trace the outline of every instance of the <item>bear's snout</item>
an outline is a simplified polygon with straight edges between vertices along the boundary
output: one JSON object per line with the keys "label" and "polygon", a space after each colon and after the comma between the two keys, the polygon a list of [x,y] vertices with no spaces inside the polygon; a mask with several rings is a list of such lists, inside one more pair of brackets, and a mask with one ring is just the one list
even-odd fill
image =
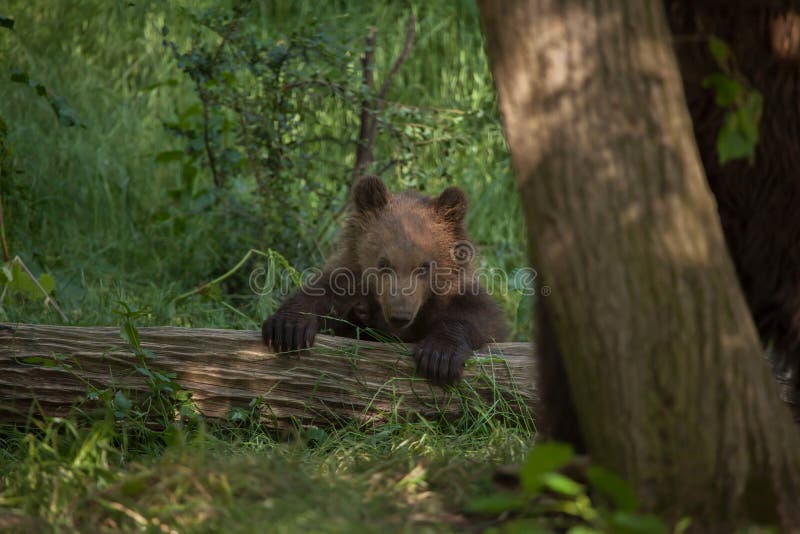
{"label": "bear's snout", "polygon": [[413,322],[419,308],[416,299],[402,296],[393,296],[383,299],[382,305],[385,318],[392,328],[399,330],[409,327]]}

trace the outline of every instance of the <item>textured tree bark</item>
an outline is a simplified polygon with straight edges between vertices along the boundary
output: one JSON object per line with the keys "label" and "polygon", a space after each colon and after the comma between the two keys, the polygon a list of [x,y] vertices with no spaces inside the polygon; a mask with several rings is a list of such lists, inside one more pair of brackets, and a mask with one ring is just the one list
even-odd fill
{"label": "textured tree bark", "polygon": [[[320,425],[344,421],[379,422],[394,413],[417,413],[425,417],[454,417],[464,412],[473,400],[500,402],[509,413],[524,414],[535,399],[530,345],[519,343],[496,344],[487,348],[468,366],[466,383],[456,389],[446,389],[414,376],[414,363],[407,345],[369,342],[319,335],[311,353],[300,356],[270,354],[257,331],[173,328],[140,328],[142,346],[156,354],[146,365],[154,371],[176,373],[175,381],[191,393],[199,412],[210,418],[226,418],[235,406],[248,411],[251,401],[260,397],[259,408],[263,425],[279,429],[300,425]],[[134,393],[150,391],[143,376],[135,370],[138,361],[116,327],[73,327],[15,324],[0,326],[0,421],[25,422],[30,411],[65,416],[76,401],[85,400],[89,388],[120,388]]]}
{"label": "textured tree bark", "polygon": [[[553,293],[542,302],[569,383],[539,385],[569,391],[577,416],[576,431],[594,459],[622,474],[636,488],[645,507],[671,520],[690,515],[697,530],[724,531],[748,521],[779,522],[787,529],[800,528],[800,438],[786,407],[780,402],[769,367],[764,363],[753,323],[738,286],[696,148],[661,2],[580,0],[481,0],[479,4],[504,125],[531,238],[532,261]],[[543,393],[544,408],[569,414],[569,407],[557,406]],[[541,358],[549,348],[539,347]]]}

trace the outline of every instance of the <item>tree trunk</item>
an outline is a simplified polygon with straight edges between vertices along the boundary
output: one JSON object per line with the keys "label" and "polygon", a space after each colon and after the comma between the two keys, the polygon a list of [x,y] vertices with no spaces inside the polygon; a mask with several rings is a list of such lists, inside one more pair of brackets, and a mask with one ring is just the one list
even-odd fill
{"label": "tree trunk", "polygon": [[[311,352],[304,355],[274,355],[263,345],[260,332],[210,329],[167,328],[140,328],[142,348],[153,352],[155,358],[145,362],[149,370],[175,374],[175,382],[192,393],[192,400],[204,417],[227,418],[235,407],[249,412],[253,400],[260,399],[256,407],[263,426],[281,430],[296,425],[323,425],[342,421],[377,422],[396,414],[416,413],[429,418],[459,416],[477,400],[494,404],[508,415],[524,415],[535,398],[530,347],[517,342],[492,345],[466,371],[466,384],[457,388],[442,388],[414,375],[414,365],[407,345],[379,343],[319,335]],[[135,395],[151,392],[143,374],[135,369],[142,366],[116,327],[71,327],[40,325],[0,325],[0,421],[25,423],[30,411],[52,415],[67,415],[76,402],[85,400],[89,389],[120,389]]]}
{"label": "tree trunk", "polygon": [[481,16],[504,124],[531,239],[531,259],[553,293],[539,300],[553,332],[541,332],[556,346],[539,348],[541,380],[565,380],[539,386],[569,392],[564,398],[543,394],[547,413],[569,413],[571,400],[578,420],[556,430],[584,444],[594,460],[622,474],[636,488],[645,507],[673,521],[690,515],[696,529],[724,531],[748,521],[779,522],[786,528],[800,528],[800,437],[779,397],[727,253],[715,207],[700,164],[661,2],[577,0],[480,0]]}

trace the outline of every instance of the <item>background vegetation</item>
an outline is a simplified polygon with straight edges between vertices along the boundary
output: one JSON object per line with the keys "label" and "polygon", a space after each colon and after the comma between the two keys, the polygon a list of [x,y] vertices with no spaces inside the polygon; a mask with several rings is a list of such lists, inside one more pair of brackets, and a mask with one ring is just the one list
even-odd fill
{"label": "background vegetation", "polygon": [[[453,183],[463,187],[473,200],[467,223],[487,265],[511,271],[526,264],[524,229],[473,2],[328,2],[258,1],[241,4],[88,0],[8,0],[0,15],[14,19],[13,29],[0,28],[0,117],[7,128],[0,133],[4,153],[0,188],[10,257],[18,255],[56,300],[71,325],[121,325],[124,333],[147,324],[257,329],[283,295],[256,295],[248,287],[248,275],[264,258],[255,257],[207,291],[175,302],[175,298],[230,271],[250,249],[279,255],[297,269],[320,264],[334,246],[351,175],[363,97],[360,60],[369,26],[379,28],[375,54],[378,85],[403,45],[409,9],[418,17],[417,35],[409,59],[395,77],[381,119],[373,168],[396,190],[411,187],[434,193]],[[464,509],[492,489],[489,475],[496,464],[521,460],[534,432],[530,419],[508,419],[494,406],[453,423],[392,419],[378,428],[304,429],[291,436],[275,436],[238,411],[228,422],[212,424],[195,417],[157,430],[147,423],[155,411],[169,421],[164,403],[132,408],[123,391],[105,391],[106,414],[61,420],[33,418],[28,426],[0,429],[0,528],[21,530],[276,531],[450,530],[465,525]],[[10,269],[0,305],[0,321],[59,323],[65,321]],[[512,286],[499,297],[518,339],[529,339],[531,301]],[[550,510],[600,522],[581,490],[562,485],[569,504],[550,503]],[[483,504],[481,510],[498,513],[520,508],[518,500]]]}
{"label": "background vegetation", "polygon": [[[113,324],[111,308],[119,298],[148,310],[141,323],[255,328],[275,304],[275,298],[258,299],[245,284],[229,284],[203,302],[199,298],[172,309],[165,304],[173,297],[229,270],[251,248],[277,251],[298,268],[317,265],[335,244],[337,221],[332,220],[342,206],[349,185],[359,124],[360,59],[368,26],[377,26],[376,77],[379,83],[403,44],[409,6],[386,2],[357,3],[255,2],[240,27],[242,46],[231,53],[226,47],[221,65],[211,69],[209,57],[217,57],[221,37],[206,26],[220,29],[231,17],[217,2],[213,12],[172,2],[12,2],[6,9],[15,19],[15,30],[2,32],[2,67],[5,72],[21,69],[67,101],[86,127],[62,128],[46,102],[25,86],[4,80],[0,86],[0,112],[8,125],[15,173],[2,180],[10,247],[37,273],[50,272],[56,280],[55,294],[73,324]],[[416,187],[434,193],[454,182],[466,189],[474,202],[467,223],[488,264],[513,269],[525,265],[524,232],[473,2],[418,3],[418,33],[409,60],[395,77],[377,141],[375,170],[395,188]],[[272,62],[289,42],[311,55],[290,60],[279,77],[252,73],[254,61],[241,57],[257,45]],[[210,135],[219,168],[227,157],[227,175],[216,184],[203,147],[201,91],[218,95],[210,104]],[[4,300],[3,313],[8,320],[56,321],[56,315],[39,315],[40,304]],[[528,338],[528,320],[517,309],[522,299],[513,294],[500,298],[517,326],[517,338]],[[339,92],[302,83],[323,78],[343,87]],[[243,141],[237,131],[241,115],[248,114],[250,139]],[[164,27],[182,58],[177,59],[164,41]],[[274,94],[294,82],[301,88],[282,91],[283,103]],[[245,109],[241,114],[230,110],[235,104]],[[260,152],[249,161],[247,149]]]}

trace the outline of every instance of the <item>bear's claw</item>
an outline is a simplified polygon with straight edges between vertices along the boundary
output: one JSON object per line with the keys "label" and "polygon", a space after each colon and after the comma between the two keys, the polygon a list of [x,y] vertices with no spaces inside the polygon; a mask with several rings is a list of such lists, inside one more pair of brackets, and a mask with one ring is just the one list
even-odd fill
{"label": "bear's claw", "polygon": [[319,318],[314,315],[280,310],[262,323],[262,339],[274,352],[285,352],[303,350],[312,346],[316,335],[319,329]]}
{"label": "bear's claw", "polygon": [[437,384],[452,384],[457,382],[462,378],[465,362],[472,356],[472,352],[466,343],[454,343],[450,340],[440,339],[436,336],[430,336],[421,340],[415,347],[414,354],[418,374],[423,376]]}

